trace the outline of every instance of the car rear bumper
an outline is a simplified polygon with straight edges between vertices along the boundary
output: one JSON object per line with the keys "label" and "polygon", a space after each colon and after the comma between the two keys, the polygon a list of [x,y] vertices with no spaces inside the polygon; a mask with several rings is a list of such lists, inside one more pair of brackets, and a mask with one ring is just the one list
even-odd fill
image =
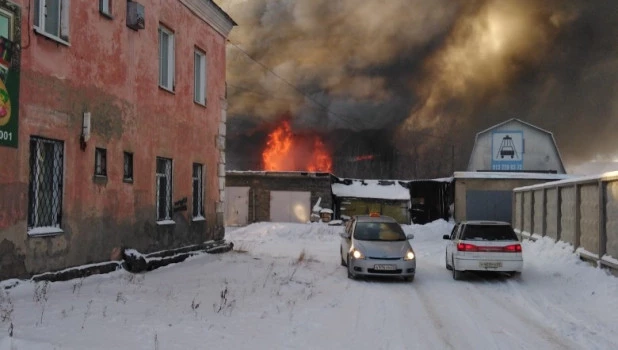
{"label": "car rear bumper", "polygon": [[[355,275],[376,276],[396,276],[407,277],[415,275],[416,267],[416,259],[408,261],[403,259],[397,260],[388,260],[366,259],[350,259],[350,265],[352,270]],[[377,265],[390,265],[394,267],[394,270],[385,270],[377,269]]]}
{"label": "car rear bumper", "polygon": [[[470,259],[454,257],[454,268],[458,271],[492,271],[507,272],[514,271],[521,272],[523,269],[523,259],[508,260],[500,259]],[[482,266],[486,263],[489,263],[490,265],[494,263],[499,263],[502,265],[499,267],[494,267]]]}

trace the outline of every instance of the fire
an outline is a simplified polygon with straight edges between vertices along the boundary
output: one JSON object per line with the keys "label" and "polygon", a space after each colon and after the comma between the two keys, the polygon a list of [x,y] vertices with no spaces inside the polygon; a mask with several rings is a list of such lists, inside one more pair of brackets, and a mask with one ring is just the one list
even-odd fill
{"label": "fire", "polygon": [[322,140],[317,136],[297,135],[292,133],[289,120],[284,120],[277,128],[270,133],[267,140],[266,147],[262,154],[264,170],[271,171],[299,171],[322,172],[332,172],[332,161],[331,156]]}
{"label": "fire", "polygon": [[354,158],[355,161],[363,161],[368,160],[372,160],[376,157],[373,155],[369,154],[367,155],[361,155]]}

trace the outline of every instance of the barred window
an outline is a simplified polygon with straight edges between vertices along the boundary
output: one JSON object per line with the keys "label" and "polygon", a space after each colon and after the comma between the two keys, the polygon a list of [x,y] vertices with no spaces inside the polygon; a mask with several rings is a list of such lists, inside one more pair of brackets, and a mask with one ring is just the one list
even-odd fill
{"label": "barred window", "polygon": [[193,165],[193,218],[203,218],[204,214],[203,199],[203,165],[195,163]]}
{"label": "barred window", "polygon": [[156,193],[157,215],[157,221],[172,220],[172,160],[170,159],[157,157],[156,166]]}
{"label": "barred window", "polygon": [[95,175],[98,176],[107,176],[106,167],[107,162],[106,155],[106,149],[100,148],[95,148]]}
{"label": "barred window", "polygon": [[129,152],[124,152],[123,179],[124,180],[129,182],[133,181],[133,154]]}
{"label": "barred window", "polygon": [[63,160],[63,142],[37,137],[31,137],[30,142],[30,164],[29,187],[28,210],[28,230],[29,234],[40,234],[56,232],[63,232],[60,230],[62,215]]}

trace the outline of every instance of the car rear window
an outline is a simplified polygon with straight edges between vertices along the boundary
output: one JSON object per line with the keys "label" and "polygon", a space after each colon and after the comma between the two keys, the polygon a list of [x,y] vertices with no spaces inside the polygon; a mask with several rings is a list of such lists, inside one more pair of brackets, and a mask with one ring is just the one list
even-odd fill
{"label": "car rear window", "polygon": [[357,222],[353,237],[358,240],[375,241],[402,241],[406,240],[405,234],[399,224],[394,222]]}
{"label": "car rear window", "polygon": [[464,240],[486,240],[490,241],[495,240],[519,240],[510,225],[471,225],[469,224],[465,226],[462,238]]}

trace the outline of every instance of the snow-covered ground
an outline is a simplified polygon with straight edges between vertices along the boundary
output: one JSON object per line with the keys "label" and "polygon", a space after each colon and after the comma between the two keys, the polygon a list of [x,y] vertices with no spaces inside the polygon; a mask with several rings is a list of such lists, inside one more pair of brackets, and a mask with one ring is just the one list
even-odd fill
{"label": "snow-covered ground", "polygon": [[525,264],[523,275],[511,279],[500,276],[469,276],[465,281],[454,281],[444,266],[444,234],[450,232],[451,223],[439,221],[423,226],[405,226],[405,231],[416,235],[412,242],[418,257],[418,271],[414,283],[384,280],[348,280],[344,267],[339,266],[339,227],[316,224],[260,223],[237,229],[228,228],[226,237],[235,243],[235,251],[218,255],[203,255],[144,274],[133,274],[122,271],[65,282],[37,283],[26,282],[0,293],[0,349],[212,349],[615,349],[618,342],[618,278],[578,260],[570,246],[546,240],[523,242]]}

